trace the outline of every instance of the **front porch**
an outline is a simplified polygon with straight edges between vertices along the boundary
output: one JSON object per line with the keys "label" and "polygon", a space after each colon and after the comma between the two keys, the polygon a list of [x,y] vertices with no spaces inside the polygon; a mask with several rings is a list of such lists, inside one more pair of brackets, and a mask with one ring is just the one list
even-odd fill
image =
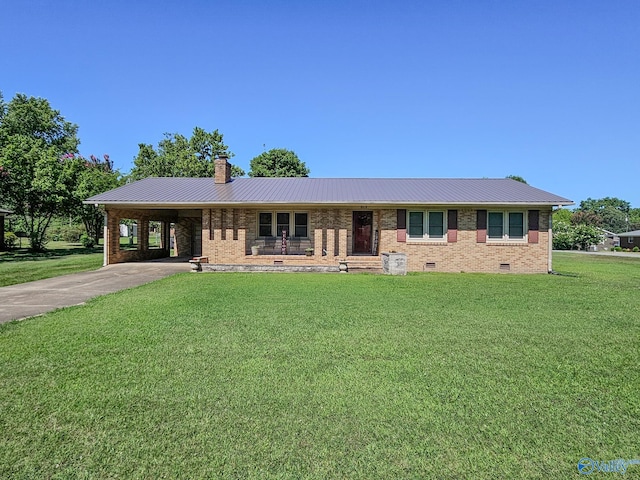
{"label": "front porch", "polygon": [[[202,264],[223,266],[244,265],[248,268],[269,267],[267,269],[315,267],[320,271],[338,271],[342,262],[353,269],[374,270],[380,268],[379,245],[379,232],[382,228],[384,216],[382,210],[360,211],[345,209],[313,209],[305,211],[293,210],[286,215],[273,213],[273,225],[266,224],[264,214],[258,209],[231,208],[191,209],[121,209],[107,209],[105,236],[105,264],[147,260],[177,256],[192,258],[203,258]],[[134,225],[128,245],[121,232],[125,224]],[[286,234],[291,231],[299,235],[290,237]],[[270,231],[272,235],[259,235]]]}
{"label": "front porch", "polygon": [[359,272],[382,273],[382,259],[377,256],[352,256],[342,259],[336,259],[332,262],[316,262],[304,256],[288,255],[260,255],[248,257],[246,262],[237,264],[229,263],[208,263],[208,258],[201,264],[199,270],[206,272],[309,272],[341,272],[350,273]]}

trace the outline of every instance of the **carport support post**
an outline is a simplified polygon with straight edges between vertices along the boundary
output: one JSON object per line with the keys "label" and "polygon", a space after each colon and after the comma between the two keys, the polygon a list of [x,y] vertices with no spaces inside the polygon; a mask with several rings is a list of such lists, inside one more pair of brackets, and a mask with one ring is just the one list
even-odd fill
{"label": "carport support post", "polygon": [[170,222],[166,221],[162,221],[161,226],[161,235],[162,241],[161,248],[166,249],[170,257]]}
{"label": "carport support post", "polygon": [[108,220],[108,215],[105,211],[104,217],[103,232],[103,267],[108,265],[108,250],[110,247],[109,237]]}
{"label": "carport support post", "polygon": [[138,228],[138,250],[144,252],[148,251],[149,247],[149,219],[139,219]]}

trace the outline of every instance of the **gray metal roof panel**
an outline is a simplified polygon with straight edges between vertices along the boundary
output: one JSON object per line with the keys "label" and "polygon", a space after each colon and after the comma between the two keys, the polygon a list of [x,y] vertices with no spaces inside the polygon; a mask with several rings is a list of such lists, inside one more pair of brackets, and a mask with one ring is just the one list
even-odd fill
{"label": "gray metal roof panel", "polygon": [[640,237],[640,230],[636,230],[634,231],[626,232],[618,234],[614,234],[617,236],[630,237]]}
{"label": "gray metal roof panel", "polygon": [[261,203],[286,204],[484,204],[534,204],[569,205],[573,201],[510,179],[455,179],[433,178],[400,179],[378,178],[237,178],[226,184],[215,184],[212,178],[189,178],[154,177],[141,180],[89,198],[86,203],[111,204],[256,204]]}

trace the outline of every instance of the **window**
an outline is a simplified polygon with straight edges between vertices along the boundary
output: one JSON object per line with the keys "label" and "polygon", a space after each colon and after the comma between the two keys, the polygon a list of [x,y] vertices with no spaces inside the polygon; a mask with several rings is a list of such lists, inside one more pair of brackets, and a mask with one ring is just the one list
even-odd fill
{"label": "window", "polygon": [[503,225],[504,217],[502,212],[488,212],[488,229],[487,233],[489,238],[494,239],[502,239],[504,230]]}
{"label": "window", "polygon": [[259,214],[259,236],[272,236],[272,213],[264,212]]}
{"label": "window", "polygon": [[290,219],[289,213],[283,213],[279,212],[277,215],[277,225],[276,236],[281,236],[283,231],[286,231],[287,236],[291,236],[291,232],[289,226],[289,217]]}
{"label": "window", "polygon": [[489,239],[498,240],[521,240],[525,238],[525,216],[524,212],[488,212],[488,216],[487,235]]}
{"label": "window", "polygon": [[408,235],[409,239],[444,239],[446,230],[445,223],[445,216],[443,211],[408,211]]}
{"label": "window", "polygon": [[[261,237],[281,236],[283,231],[287,231],[287,237],[308,237],[308,213],[304,212],[260,212],[258,216],[258,235]],[[293,219],[293,225],[291,222]]]}
{"label": "window", "polygon": [[429,212],[428,217],[428,234],[430,238],[443,238],[444,234],[444,212]]}
{"label": "window", "polygon": [[508,222],[509,226],[508,231],[508,235],[510,239],[524,239],[524,212],[511,212],[508,214],[509,220]]}
{"label": "window", "polygon": [[295,213],[295,217],[294,236],[297,237],[308,237],[308,213]]}
{"label": "window", "polygon": [[409,212],[409,238],[423,238],[424,234],[424,212]]}

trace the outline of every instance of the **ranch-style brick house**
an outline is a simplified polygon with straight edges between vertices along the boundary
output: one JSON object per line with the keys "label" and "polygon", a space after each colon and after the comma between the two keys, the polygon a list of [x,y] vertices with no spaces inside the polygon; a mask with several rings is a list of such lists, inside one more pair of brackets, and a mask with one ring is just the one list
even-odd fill
{"label": "ranch-style brick house", "polygon": [[620,238],[619,246],[626,249],[632,249],[636,247],[640,248],[640,230],[634,230],[636,231],[625,232],[616,235]]}
{"label": "ranch-style brick house", "polygon": [[[147,178],[92,197],[84,203],[103,205],[106,211],[105,234],[105,264],[168,257],[172,248],[174,256],[200,257],[211,266],[310,266],[337,270],[340,263],[379,265],[383,252],[405,253],[408,271],[545,273],[551,271],[551,216],[553,207],[573,204],[570,200],[510,179],[256,178],[230,178],[231,166],[223,156],[215,160],[215,178]],[[124,218],[134,221],[138,227],[137,250],[121,245],[119,225]],[[151,221],[160,223],[159,242],[149,243],[149,225]],[[170,229],[176,232],[170,239]]]}

